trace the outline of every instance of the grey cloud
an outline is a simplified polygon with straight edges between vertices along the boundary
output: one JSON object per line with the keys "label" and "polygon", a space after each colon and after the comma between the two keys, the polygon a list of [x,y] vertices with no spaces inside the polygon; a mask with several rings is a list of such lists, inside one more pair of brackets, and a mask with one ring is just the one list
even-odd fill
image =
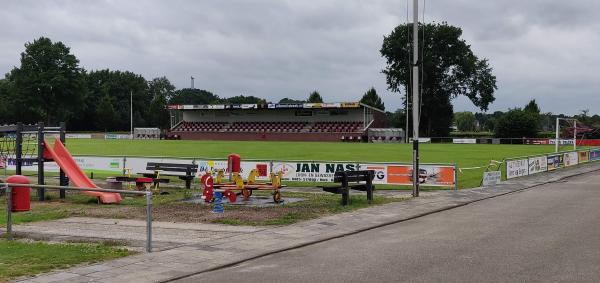
{"label": "grey cloud", "polygon": [[[44,36],[65,42],[79,58],[86,69],[114,69],[129,70],[144,75],[147,79],[165,75],[178,87],[188,87],[190,74],[196,77],[196,86],[210,90],[222,96],[249,94],[277,100],[283,97],[305,98],[311,90],[318,89],[328,101],[357,100],[371,86],[376,87],[390,111],[400,106],[400,95],[386,91],[385,77],[380,73],[385,63],[378,53],[384,36],[406,19],[406,1],[377,0],[371,1],[294,1],[290,0],[224,1],[73,1],[3,1],[3,8],[0,12],[0,72],[5,73],[17,64],[25,42]],[[600,43],[598,32],[600,21],[594,14],[600,6],[596,1],[515,1],[438,0],[426,2],[426,21],[444,21],[463,28],[464,36],[478,55],[489,59],[498,78],[497,100],[490,110],[519,106],[534,98],[538,100],[544,111],[575,113],[596,99],[600,61],[595,49]],[[473,109],[472,105],[464,99],[456,99],[456,110]]]}

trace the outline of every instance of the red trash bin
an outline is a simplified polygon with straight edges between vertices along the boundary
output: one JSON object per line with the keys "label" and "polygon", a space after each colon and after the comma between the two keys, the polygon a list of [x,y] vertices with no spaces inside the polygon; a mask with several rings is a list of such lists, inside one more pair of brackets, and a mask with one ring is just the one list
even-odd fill
{"label": "red trash bin", "polygon": [[12,187],[12,212],[30,211],[30,192],[31,188],[28,185],[31,183],[27,177],[20,175],[14,175],[7,178],[5,182],[10,183],[22,184],[25,186],[19,187]]}
{"label": "red trash bin", "polygon": [[237,154],[230,154],[228,157],[228,169],[231,171],[228,173],[234,173],[232,172],[239,173],[240,173],[241,169],[241,159],[239,155]]}

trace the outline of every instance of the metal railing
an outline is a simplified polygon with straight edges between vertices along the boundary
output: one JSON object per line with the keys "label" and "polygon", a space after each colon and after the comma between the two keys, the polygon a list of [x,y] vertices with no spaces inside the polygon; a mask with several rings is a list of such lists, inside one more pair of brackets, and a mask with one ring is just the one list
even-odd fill
{"label": "metal railing", "polygon": [[6,191],[7,199],[7,208],[6,206],[7,214],[7,225],[6,232],[8,240],[12,240],[12,191],[13,187],[19,187],[38,188],[60,190],[83,191],[115,193],[139,195],[146,195],[146,252],[152,252],[152,191],[137,191],[119,190],[95,188],[84,188],[64,186],[48,185],[21,184],[13,183],[0,183],[0,188],[2,188]]}

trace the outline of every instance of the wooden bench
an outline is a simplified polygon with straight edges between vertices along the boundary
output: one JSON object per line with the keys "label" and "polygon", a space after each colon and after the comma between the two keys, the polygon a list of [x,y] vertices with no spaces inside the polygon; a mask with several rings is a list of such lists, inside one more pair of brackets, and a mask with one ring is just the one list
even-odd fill
{"label": "wooden bench", "polygon": [[342,194],[342,205],[348,205],[350,196],[349,191],[350,189],[362,191],[367,191],[367,199],[371,204],[373,197],[373,191],[375,190],[375,186],[372,183],[375,175],[373,170],[364,170],[360,171],[341,171],[335,172],[334,179],[334,183],[340,183],[340,185],[332,186],[320,186],[324,191],[336,194]]}
{"label": "wooden bench", "polygon": [[[198,164],[184,164],[168,163],[164,163],[148,162],[146,168],[149,171],[153,171],[153,173],[140,173],[145,177],[151,178],[155,179],[160,176],[175,176],[182,180],[185,180],[187,190],[191,188],[191,183],[194,178],[198,168]],[[185,175],[177,174],[164,174],[160,172],[176,172],[185,173]]]}

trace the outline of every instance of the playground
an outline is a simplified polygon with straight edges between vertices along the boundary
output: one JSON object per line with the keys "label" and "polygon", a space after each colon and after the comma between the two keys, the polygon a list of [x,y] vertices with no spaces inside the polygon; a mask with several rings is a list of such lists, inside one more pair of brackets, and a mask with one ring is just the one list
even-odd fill
{"label": "playground", "polygon": [[[265,230],[278,231],[285,226],[304,225],[355,210],[402,203],[411,197],[406,186],[378,184],[373,194],[373,172],[365,171],[354,171],[351,184],[341,179],[343,171],[337,171],[331,183],[315,183],[284,180],[282,171],[274,171],[275,166],[270,165],[270,174],[258,173],[265,168],[255,168],[242,176],[242,162],[246,159],[331,160],[358,160],[366,162],[386,162],[409,161],[409,147],[404,144],[381,144],[297,142],[162,141],[158,140],[99,140],[67,139],[64,125],[49,127],[40,124],[34,125],[2,126],[0,158],[4,160],[3,181],[31,187],[25,195],[22,189],[14,195],[17,185],[3,192],[6,197],[0,197],[0,206],[5,207],[10,203],[11,210],[0,210],[0,229],[12,231],[9,235],[28,248],[27,240],[74,243],[67,249],[100,251],[87,258],[82,258],[73,262],[88,262],[126,256],[131,252],[166,251],[185,245],[218,241],[225,237],[234,237]],[[479,187],[482,173],[490,163],[500,170],[505,168],[492,161],[502,161],[508,158],[553,152],[554,146],[530,145],[423,144],[422,162],[455,163],[459,188]],[[158,156],[155,162],[144,162],[145,170],[124,170],[118,174],[82,167],[81,155],[140,157]],[[198,164],[160,161],[166,157],[223,158],[227,168],[202,171]],[[450,191],[453,187],[426,187],[425,196]],[[45,271],[50,269],[37,269],[27,273],[9,272],[6,278]],[[52,250],[55,246],[35,242],[40,250]],[[73,263],[61,262],[54,267],[62,267]],[[16,245],[3,240],[0,246]],[[323,221],[316,224],[328,226],[330,222]]]}

